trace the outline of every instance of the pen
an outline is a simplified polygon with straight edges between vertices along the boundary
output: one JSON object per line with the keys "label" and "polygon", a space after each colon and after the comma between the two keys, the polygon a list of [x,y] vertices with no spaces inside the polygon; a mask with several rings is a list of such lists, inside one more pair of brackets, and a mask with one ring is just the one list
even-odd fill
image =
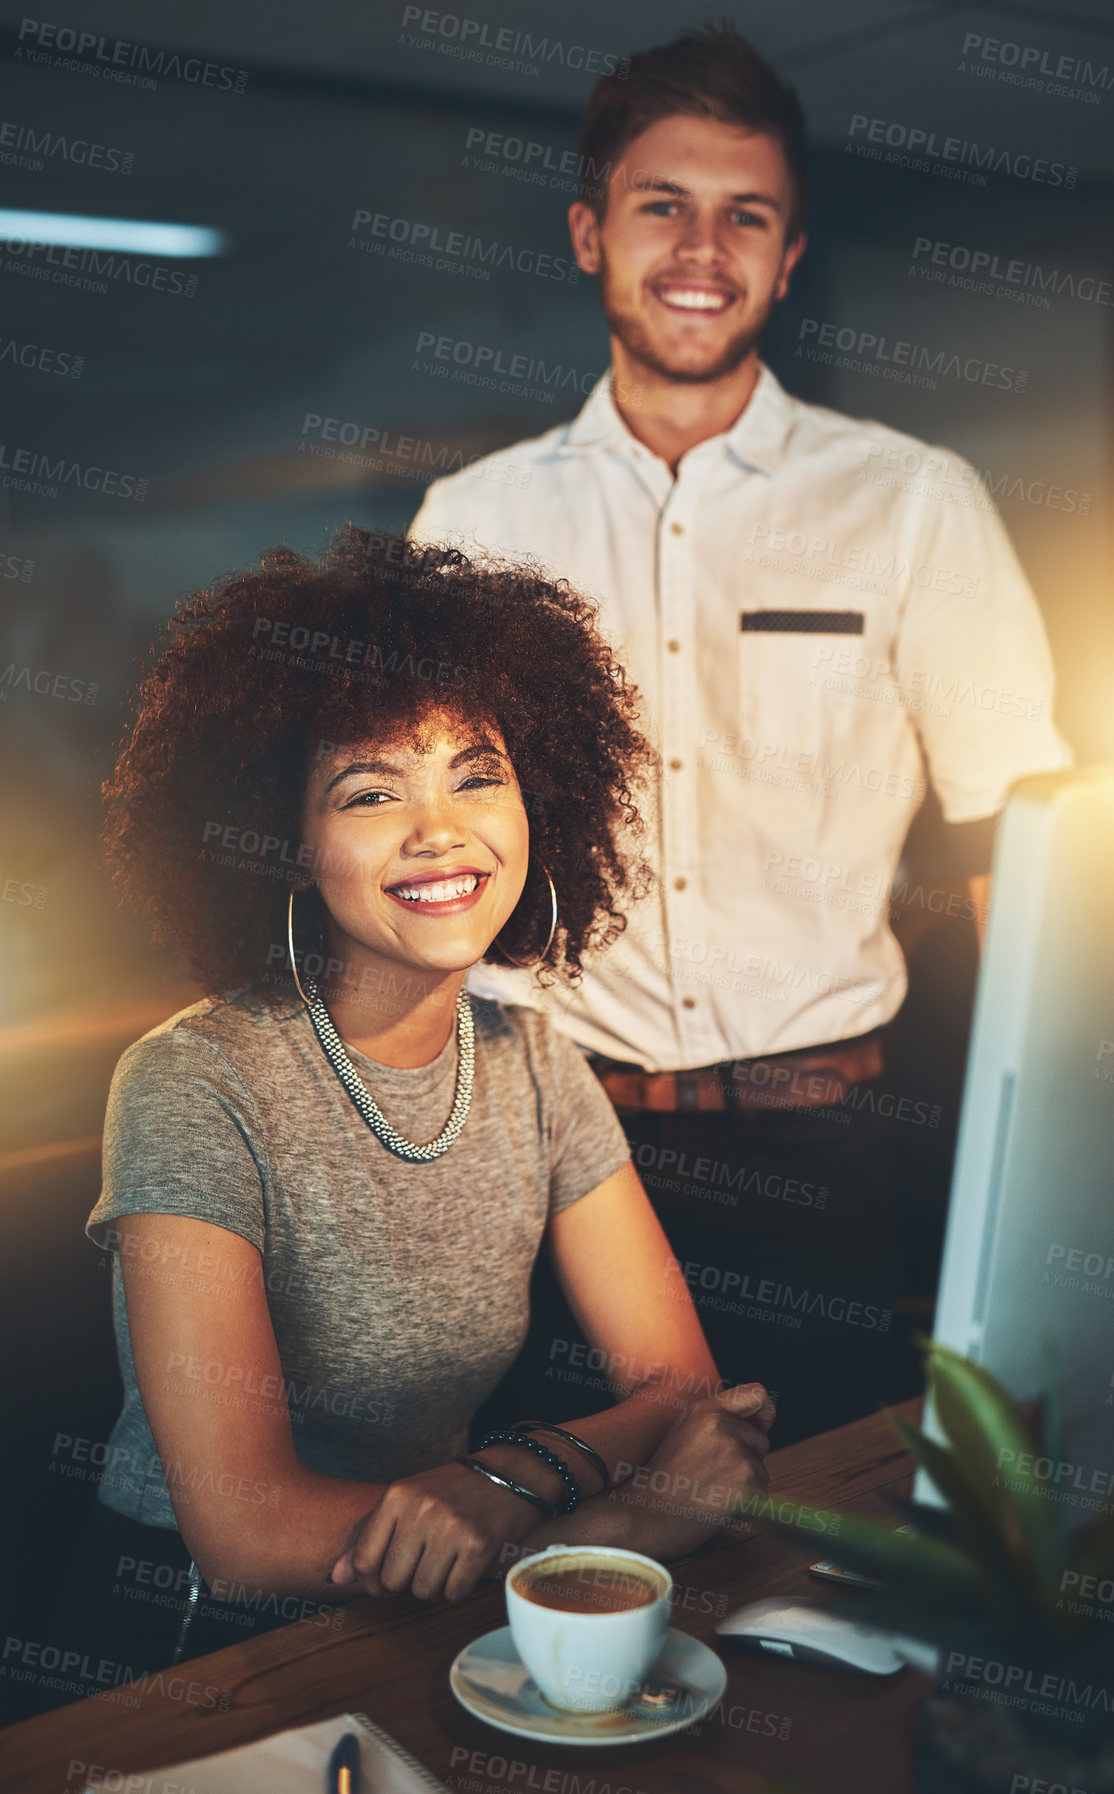
{"label": "pen", "polygon": [[360,1745],[358,1735],[348,1731],[339,1740],[329,1760],[326,1781],[326,1794],[359,1794]]}

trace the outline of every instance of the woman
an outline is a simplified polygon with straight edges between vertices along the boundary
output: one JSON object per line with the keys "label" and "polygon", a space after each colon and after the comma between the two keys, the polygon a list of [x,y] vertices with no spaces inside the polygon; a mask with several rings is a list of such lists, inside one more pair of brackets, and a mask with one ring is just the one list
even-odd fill
{"label": "woman", "polygon": [[[175,1529],[211,1589],[261,1588],[320,1603],[366,1593],[458,1600],[518,1551],[556,1541],[611,1542],[667,1557],[690,1550],[724,1526],[732,1499],[762,1485],[772,1407],[758,1385],[722,1392],[687,1289],[633,1169],[619,1122],[576,1048],[531,1008],[503,1008],[462,993],[467,969],[485,957],[538,964],[540,978],[570,977],[623,927],[618,901],[642,892],[648,875],[629,847],[639,825],[632,795],[651,755],[634,722],[635,697],[580,597],[519,568],[474,568],[460,555],[348,530],[317,567],[284,550],[190,602],[141,692],[138,719],[109,788],[108,844],[122,890],[214,996],[172,1018],[125,1053],[113,1082],[106,1129],[104,1187],[87,1231],[115,1253],[115,1315],[126,1394],[99,1500],[133,1526]],[[562,1402],[528,1429],[467,1452],[469,1419],[517,1355],[526,1334],[528,1277],[543,1238],[578,1322],[612,1367],[617,1406],[566,1421]],[[667,1473],[651,1508],[626,1477],[644,1463]]]}

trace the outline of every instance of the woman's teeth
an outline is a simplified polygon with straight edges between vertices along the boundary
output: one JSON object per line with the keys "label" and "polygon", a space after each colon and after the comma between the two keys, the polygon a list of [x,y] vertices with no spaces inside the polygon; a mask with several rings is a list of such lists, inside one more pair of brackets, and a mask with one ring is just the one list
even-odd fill
{"label": "woman's teeth", "polygon": [[393,886],[393,894],[408,901],[429,903],[449,901],[472,893],[478,885],[478,875],[470,874],[433,883],[424,883],[412,886]]}

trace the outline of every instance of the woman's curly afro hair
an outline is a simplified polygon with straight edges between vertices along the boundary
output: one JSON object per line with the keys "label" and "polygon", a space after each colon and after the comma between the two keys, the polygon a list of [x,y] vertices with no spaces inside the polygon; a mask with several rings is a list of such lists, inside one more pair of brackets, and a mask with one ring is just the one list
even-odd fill
{"label": "woman's curly afro hair", "polygon": [[548,929],[550,896],[538,863],[549,869],[558,895],[558,927],[540,973],[579,978],[585,952],[607,946],[626,926],[619,902],[644,895],[651,873],[632,845],[643,826],[635,798],[654,755],[636,725],[637,694],[596,628],[594,604],[528,566],[471,562],[456,549],[425,546],[349,527],[334,540],[318,564],[282,547],[262,556],[259,566],[192,595],[168,623],[154,663],[139,690],[137,719],[104,790],[109,812],[103,840],[120,894],[151,919],[155,943],[172,949],[209,994],[279,982],[289,891],[307,882],[307,849],[300,850],[299,820],[307,772],[321,751],[396,738],[434,710],[499,727],[522,790],[530,825],[531,869],[522,898],[488,956],[535,954]]}

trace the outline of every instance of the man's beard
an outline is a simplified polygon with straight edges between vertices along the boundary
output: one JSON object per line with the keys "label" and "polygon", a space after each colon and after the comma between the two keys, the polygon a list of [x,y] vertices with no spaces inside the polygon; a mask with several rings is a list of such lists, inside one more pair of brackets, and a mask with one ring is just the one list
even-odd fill
{"label": "man's beard", "polygon": [[600,298],[605,320],[611,334],[621,342],[629,355],[649,371],[664,379],[680,384],[698,384],[713,383],[733,373],[758,346],[773,308],[773,299],[758,320],[752,320],[731,338],[714,361],[697,369],[662,359],[640,315],[625,313],[615,299],[605,259],[600,267]]}

